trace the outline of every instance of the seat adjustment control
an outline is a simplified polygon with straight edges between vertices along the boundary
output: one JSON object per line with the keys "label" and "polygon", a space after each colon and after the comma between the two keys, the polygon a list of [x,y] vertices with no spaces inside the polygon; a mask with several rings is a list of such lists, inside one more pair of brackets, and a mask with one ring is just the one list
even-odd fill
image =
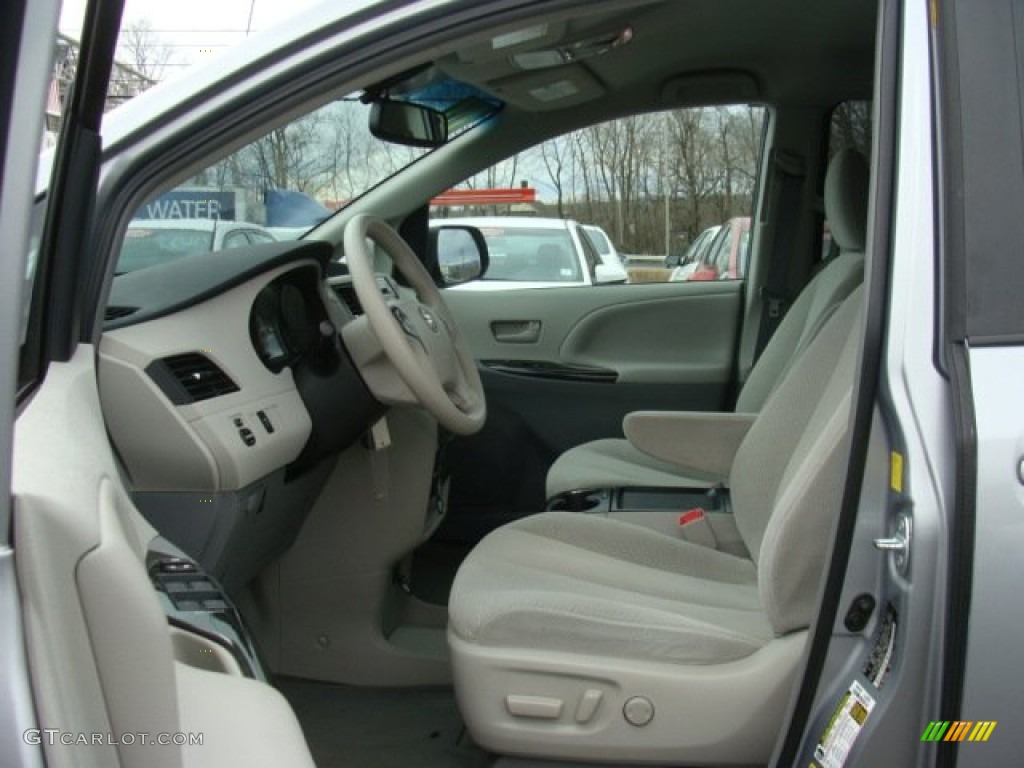
{"label": "seat adjustment control", "polygon": [[638,727],[642,727],[647,725],[654,719],[655,709],[653,702],[649,699],[643,696],[635,696],[628,699],[623,706],[623,714],[625,718],[630,724]]}
{"label": "seat adjustment control", "polygon": [[582,695],[578,704],[575,716],[577,723],[584,724],[590,721],[593,717],[603,697],[603,693],[597,689],[587,689]]}
{"label": "seat adjustment control", "polygon": [[539,719],[557,719],[561,716],[564,704],[562,700],[550,697],[523,695],[511,695],[506,696],[506,707],[509,713],[515,716]]}

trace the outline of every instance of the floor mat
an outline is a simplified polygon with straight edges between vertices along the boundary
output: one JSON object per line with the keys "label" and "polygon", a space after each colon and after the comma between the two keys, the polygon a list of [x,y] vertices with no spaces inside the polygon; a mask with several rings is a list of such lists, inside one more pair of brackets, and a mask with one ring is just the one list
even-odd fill
{"label": "floor mat", "polygon": [[406,768],[413,766],[428,768],[483,768],[492,764],[493,757],[476,746],[466,733],[451,690],[446,688],[414,689],[370,689],[285,678],[277,680],[277,686],[289,701],[297,715],[318,768]]}

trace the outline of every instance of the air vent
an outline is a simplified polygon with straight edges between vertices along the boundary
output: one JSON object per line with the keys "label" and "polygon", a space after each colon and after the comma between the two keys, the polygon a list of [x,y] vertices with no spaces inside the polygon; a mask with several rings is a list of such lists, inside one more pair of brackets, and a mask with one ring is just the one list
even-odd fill
{"label": "air vent", "polygon": [[108,305],[105,310],[105,321],[111,321],[126,317],[138,311],[137,307],[126,306]]}
{"label": "air vent", "polygon": [[238,387],[225,372],[206,356],[199,353],[188,353],[155,360],[145,370],[173,404],[179,405],[203,401],[239,391]]}

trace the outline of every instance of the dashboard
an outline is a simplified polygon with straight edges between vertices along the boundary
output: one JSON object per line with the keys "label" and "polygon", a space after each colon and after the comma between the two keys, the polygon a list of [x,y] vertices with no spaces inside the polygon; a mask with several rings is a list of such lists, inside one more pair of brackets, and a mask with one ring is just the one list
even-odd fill
{"label": "dashboard", "polygon": [[334,328],[327,320],[322,303],[317,295],[315,283],[316,276],[307,269],[287,273],[268,284],[256,295],[250,315],[250,334],[254,349],[269,371],[276,373],[301,360],[312,351],[320,333],[334,334]]}
{"label": "dashboard", "polygon": [[331,247],[324,243],[277,243],[191,257],[115,278],[99,353],[100,394],[108,428],[136,490],[232,491],[240,489],[277,470],[299,464],[310,464],[351,444],[382,414],[382,406],[373,399],[338,339],[338,331],[354,314],[327,285],[325,275]]}
{"label": "dashboard", "polygon": [[151,524],[233,592],[290,546],[334,465],[333,458],[360,439],[384,413],[384,407],[373,397],[341,341],[340,329],[360,318],[347,275],[328,276],[332,247],[323,242],[270,243],[189,257],[114,278],[98,355],[99,393],[107,429],[131,484],[133,502]]}

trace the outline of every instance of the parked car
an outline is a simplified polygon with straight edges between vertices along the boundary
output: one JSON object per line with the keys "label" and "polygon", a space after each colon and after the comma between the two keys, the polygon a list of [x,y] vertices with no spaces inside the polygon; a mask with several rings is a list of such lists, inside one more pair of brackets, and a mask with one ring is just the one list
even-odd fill
{"label": "parked car", "polygon": [[192,218],[188,219],[154,219],[136,220],[128,227],[118,260],[117,273],[125,273],[135,271],[193,254],[241,247],[261,243],[273,242],[278,239],[264,227],[247,222],[213,219]]}
{"label": "parked car", "polygon": [[[665,258],[665,266],[670,268],[683,267],[698,262],[714,237],[721,228],[721,225],[713,225],[700,232],[682,253],[671,254]],[[683,278],[675,278],[679,280]]]}
{"label": "parked car", "polygon": [[626,281],[627,273],[611,252],[603,258],[580,224],[571,220],[526,216],[520,217],[461,217],[431,220],[432,227],[466,225],[477,227],[483,235],[489,254],[489,268],[480,278],[458,286],[462,290],[497,290],[585,286]]}
{"label": "parked car", "polygon": [[[750,217],[734,217],[723,224],[712,240],[701,258],[693,269],[683,279],[690,281],[735,280],[744,276],[746,262],[748,257],[750,236]],[[669,279],[676,279],[675,274]]]}
{"label": "parked car", "polygon": [[595,225],[589,225],[583,224],[581,230],[587,235],[598,254],[603,265],[607,268],[604,272],[607,282],[626,282],[628,278],[628,273],[622,256],[611,239],[603,229]]}
{"label": "parked car", "polygon": [[[479,766],[1018,766],[1024,753],[1024,598],[1019,571],[1024,542],[1024,311],[1024,176],[1024,7],[1010,0],[693,2],[670,0],[453,0],[322,3],[105,112],[122,2],[92,0],[56,150],[36,159],[48,101],[71,73],[53,66],[57,0],[0,2],[0,293],[0,740],[3,768],[107,768],[352,765]],[[458,273],[438,284],[428,215],[433,198],[463,181],[540,174],[556,174],[564,206],[620,211],[626,228],[658,225],[668,197],[746,193],[767,236],[714,264],[724,280],[598,286],[560,280],[602,265],[566,259],[550,282],[573,290],[460,290],[485,264],[471,231],[458,247]],[[115,274],[133,214],[153,198],[197,178],[263,187],[274,169],[348,202],[299,241],[260,243]],[[549,485],[558,460],[586,445],[593,461]],[[818,273],[822,204],[838,254]],[[782,275],[798,298],[766,295]],[[116,79],[110,98],[121,99],[137,74]]]}
{"label": "parked car", "polygon": [[670,283],[687,280],[701,262],[711,245],[716,235],[721,229],[721,225],[715,225],[702,231],[694,240],[682,255],[666,258],[666,267],[674,267],[669,279]]}

